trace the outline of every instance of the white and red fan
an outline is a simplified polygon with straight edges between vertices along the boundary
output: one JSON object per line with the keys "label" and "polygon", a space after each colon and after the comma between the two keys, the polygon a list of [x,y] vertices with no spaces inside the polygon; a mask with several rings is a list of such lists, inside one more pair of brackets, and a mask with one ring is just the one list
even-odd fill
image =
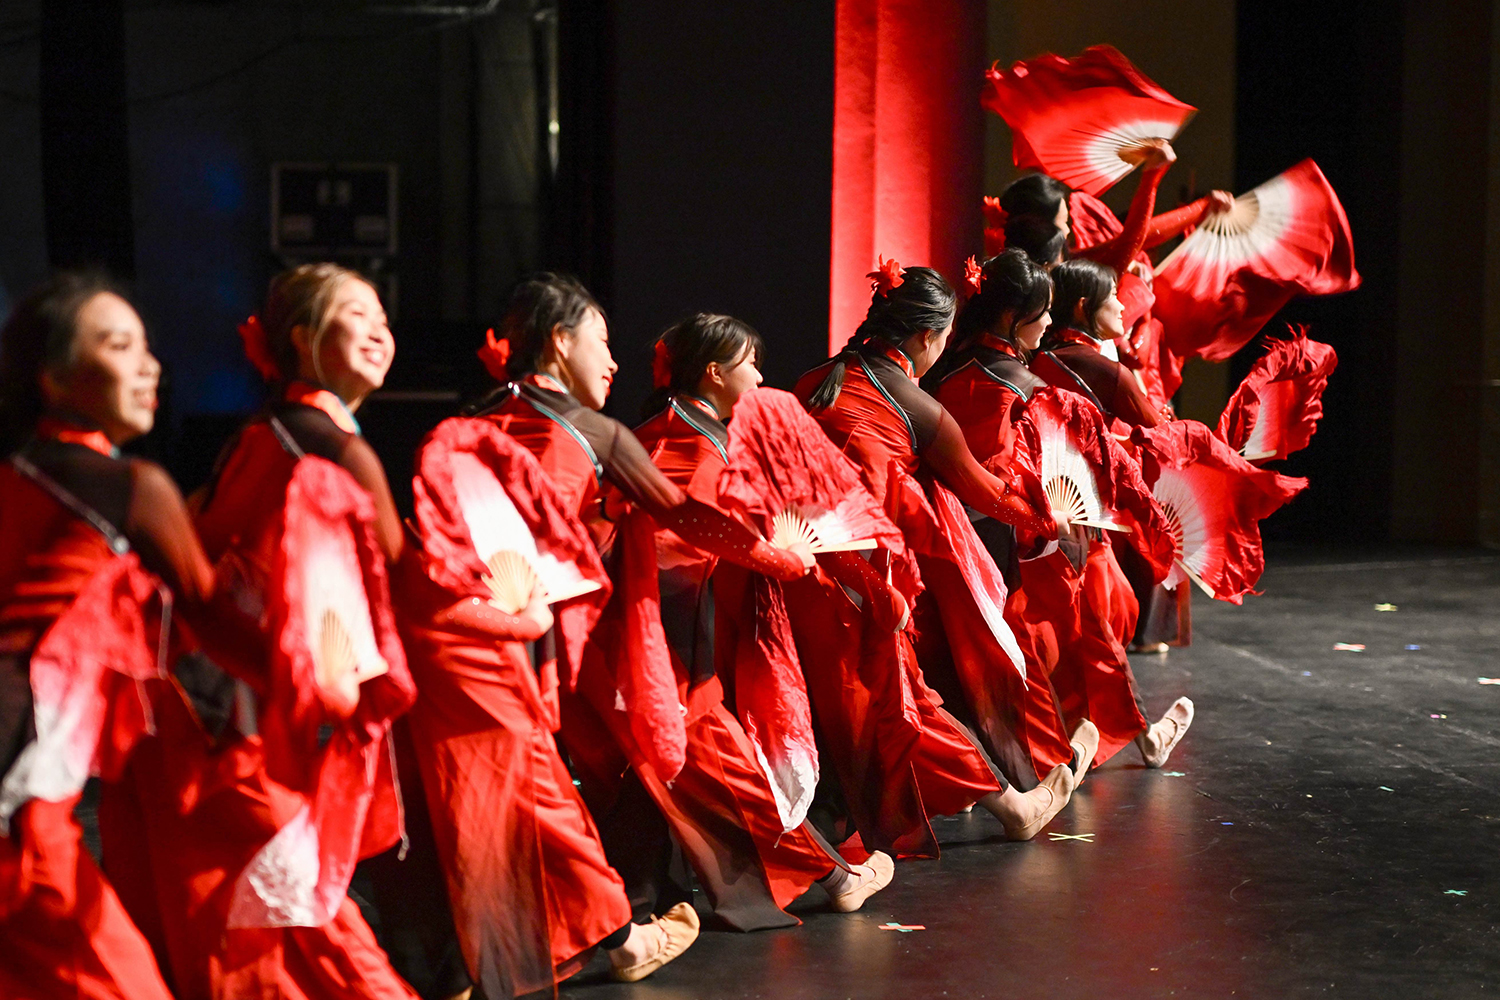
{"label": "white and red fan", "polygon": [[450,457],[450,477],[459,510],[475,550],[490,572],[483,580],[491,591],[491,603],[507,614],[516,614],[526,607],[536,583],[540,583],[549,603],[556,603],[599,590],[601,584],[584,576],[573,561],[560,560],[539,548],[529,528],[494,472],[472,451],[454,451]]}
{"label": "white and red fan", "polygon": [[378,646],[363,575],[353,535],[343,531],[320,531],[315,521],[302,530],[301,558],[296,568],[301,574],[301,618],[308,630],[308,646],[319,687],[332,691],[351,683],[357,685],[388,672],[390,667]]}
{"label": "white and red fan", "polygon": [[899,554],[905,549],[901,534],[863,484],[853,464],[836,448],[792,393],[760,387],[743,395],[737,403],[730,431],[728,464],[719,481],[720,500],[726,508],[746,516],[775,545],[783,547],[797,541],[807,542],[814,552],[845,551],[885,547]]}
{"label": "white and red fan", "polygon": [[1177,548],[1173,569],[1163,584],[1170,590],[1189,579],[1213,598],[1238,604],[1252,589],[1265,567],[1258,523],[1304,489],[1308,481],[1253,467],[1202,424],[1186,419],[1136,431],[1136,440],[1142,445],[1146,476],[1164,513]]}
{"label": "white and red fan", "polygon": [[1095,468],[1080,448],[1068,426],[1058,413],[1046,406],[1046,399],[1038,396],[1027,410],[1037,427],[1038,473],[1053,513],[1064,515],[1074,525],[1126,533],[1133,529],[1117,522],[1101,496]]}
{"label": "white and red fan", "polygon": [[1308,445],[1322,415],[1321,396],[1338,361],[1332,346],[1308,339],[1304,326],[1290,329],[1290,338],[1273,340],[1269,351],[1258,359],[1226,405],[1217,426],[1218,436],[1252,463],[1280,460]]}
{"label": "white and red fan", "polygon": [[271,578],[270,613],[271,634],[280,637],[278,649],[286,665],[275,672],[289,685],[283,696],[295,704],[306,705],[309,693],[303,682],[310,679],[325,696],[351,706],[359,702],[363,715],[381,714],[383,708],[398,705],[409,682],[403,659],[393,685],[382,685],[377,702],[389,700],[390,705],[364,705],[361,685],[392,672],[391,657],[400,657],[382,564],[371,533],[374,515],[368,496],[344,470],[326,461],[309,457],[298,462],[287,488],[279,557]]}
{"label": "white and red fan", "polygon": [[1296,294],[1323,295],[1349,291],[1360,285],[1347,217],[1334,191],[1315,163],[1309,158],[1237,199],[1231,211],[1210,216],[1156,268],[1154,316],[1164,324],[1167,346],[1179,357],[1198,356],[1210,361],[1223,361],[1242,347]]}
{"label": "white and red fan", "polygon": [[1113,47],[1101,45],[1088,48],[1074,60],[1048,54],[1014,64],[1008,71],[994,66],[987,73],[980,104],[1005,120],[1013,132],[1013,157],[1016,167],[1045,172],[1074,188],[1098,196],[1134,169],[1136,161],[1121,156],[1151,139],[1173,139],[1197,110],[1179,101],[1147,78]]}

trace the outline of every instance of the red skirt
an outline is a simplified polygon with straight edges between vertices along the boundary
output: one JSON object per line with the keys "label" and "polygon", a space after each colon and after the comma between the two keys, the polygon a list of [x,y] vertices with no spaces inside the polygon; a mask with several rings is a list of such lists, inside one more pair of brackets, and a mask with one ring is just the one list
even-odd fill
{"label": "red skirt", "polygon": [[409,717],[439,855],[445,871],[459,941],[472,976],[487,996],[499,998],[548,989],[580,969],[598,942],[631,921],[631,910],[621,879],[607,861],[594,824],[559,755],[534,669],[524,646],[517,642],[474,643],[448,632],[405,624],[403,630],[409,662],[421,693]]}
{"label": "red skirt", "polygon": [[1079,599],[1079,626],[1060,643],[1058,666],[1051,676],[1070,726],[1088,718],[1100,730],[1100,745],[1093,764],[1102,764],[1135,739],[1148,726],[1138,706],[1137,690],[1125,647],[1135,629],[1137,608],[1133,591],[1116,562],[1110,543],[1092,543],[1083,571]]}
{"label": "red skirt", "polygon": [[345,899],[332,919],[321,926],[226,929],[237,876],[269,839],[308,802],[304,797],[266,777],[258,738],[239,738],[222,749],[214,750],[173,688],[173,696],[156,698],[157,736],[141,741],[120,782],[104,786],[99,815],[106,869],[121,886],[121,901],[154,943],[179,1000],[217,1000],[247,996],[273,996],[301,1000],[352,998],[411,1000],[416,996],[394,971],[353,901]]}
{"label": "red skirt", "polygon": [[83,845],[81,829],[72,814],[78,795],[58,803],[33,798],[12,816],[10,837],[0,838],[0,996],[24,1000],[172,1000],[147,941],[131,921],[110,883],[106,880]]}
{"label": "red skirt", "polygon": [[812,707],[826,754],[837,772],[863,844],[901,856],[936,857],[939,850],[928,817],[955,813],[1002,786],[961,726],[941,706],[941,699],[925,682],[906,634],[881,630],[857,608],[840,586],[815,573],[786,585],[787,607]]}

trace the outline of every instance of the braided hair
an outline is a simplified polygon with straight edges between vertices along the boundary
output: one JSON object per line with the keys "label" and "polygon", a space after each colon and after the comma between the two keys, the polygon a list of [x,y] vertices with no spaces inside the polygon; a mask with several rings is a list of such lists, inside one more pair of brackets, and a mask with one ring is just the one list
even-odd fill
{"label": "braided hair", "polygon": [[875,290],[865,319],[837,356],[827,375],[810,397],[808,404],[810,409],[824,409],[836,401],[841,390],[848,365],[866,345],[878,342],[897,347],[924,330],[945,330],[953,321],[957,306],[957,298],[953,289],[938,271],[925,267],[913,267],[902,270],[900,284],[888,290]]}

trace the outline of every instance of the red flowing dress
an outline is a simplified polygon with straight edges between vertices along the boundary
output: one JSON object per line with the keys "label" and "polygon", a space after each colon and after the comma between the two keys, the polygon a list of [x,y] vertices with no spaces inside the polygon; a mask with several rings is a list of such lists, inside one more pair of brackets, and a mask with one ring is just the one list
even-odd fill
{"label": "red flowing dress", "polygon": [[[917,553],[926,590],[916,601],[914,618],[919,634],[916,650],[926,678],[960,712],[960,721],[973,730],[1007,781],[1027,791],[1056,765],[1071,762],[1074,755],[1044,673],[1020,674],[1027,658],[1022,641],[1002,616],[1011,600],[1000,568],[985,550],[971,522],[983,516],[1043,538],[1056,534],[1051,518],[1038,516],[1033,504],[975,461],[953,416],[912,380],[912,364],[898,348],[868,347],[849,368],[838,401],[817,417],[833,439],[864,468],[867,482],[888,469],[880,488],[891,510],[891,496],[914,476],[919,476],[935,510],[946,502],[959,516],[939,519],[936,531],[928,526],[932,518],[920,504],[898,503],[896,520]],[[967,566],[979,568],[994,584],[991,614],[1002,621],[989,622],[980,602],[981,590]],[[809,390],[817,384],[806,377]]]}
{"label": "red flowing dress", "polygon": [[[276,679],[266,669],[269,636],[255,648],[210,652],[255,692],[260,712],[241,710],[235,726],[214,739],[183,712],[163,712],[157,719],[158,738],[144,742],[118,789],[107,788],[99,813],[106,863],[111,873],[149,872],[152,877],[125,901],[138,920],[158,927],[179,1000],[269,995],[300,1000],[349,997],[406,1000],[416,996],[394,971],[353,901],[343,896],[326,921],[316,926],[231,926],[242,875],[273,839],[310,804],[310,790],[283,772],[276,778],[267,769],[274,759],[317,759],[317,747],[276,746],[272,732],[288,732]],[[330,393],[295,383],[265,417],[250,422],[224,456],[197,524],[210,558],[233,550],[242,581],[253,591],[272,575],[282,503],[301,455],[313,455],[351,471],[357,483],[384,482],[379,463],[341,403]],[[375,757],[374,788],[358,852],[361,858],[383,851],[401,836],[400,803],[388,752],[368,753],[360,757]],[[375,536],[383,549],[401,535],[394,510],[375,496]],[[412,691],[391,690],[395,676],[362,685],[360,713],[368,712],[372,689],[387,692],[376,703],[408,703]],[[351,722],[381,730],[389,719],[358,716]],[[330,747],[347,745],[336,724]]]}
{"label": "red flowing dress", "polygon": [[[1130,689],[1141,722],[1137,732],[1146,728],[1145,709],[1131,675],[1126,648],[1136,634],[1141,605],[1134,586],[1121,567],[1120,557],[1141,566],[1140,574],[1149,580],[1150,568],[1127,546],[1109,538],[1091,542],[1083,583],[1082,627],[1076,640],[1063,655],[1066,676],[1078,678],[1076,687],[1091,677],[1097,680],[1130,674]],[[1099,353],[1099,342],[1081,330],[1068,328],[1056,333],[1061,345],[1052,350],[1039,352],[1032,358],[1031,370],[1055,387],[1082,395],[1103,413],[1116,432],[1127,432],[1132,426],[1155,426],[1170,418],[1151,404],[1130,371]],[[1120,727],[1108,735],[1101,726],[1100,762],[1106,758],[1105,745],[1112,745],[1111,755],[1131,740],[1129,714],[1110,713],[1110,718],[1119,717]],[[1095,700],[1075,691],[1072,705]],[[1059,688],[1069,682],[1059,678]]]}
{"label": "red flowing dress", "polygon": [[[715,667],[734,655],[719,644],[755,627],[751,573],[662,530],[657,540],[663,623],[686,715],[689,766],[671,788],[671,804],[687,815],[671,822],[719,917],[735,928],[747,930],[801,923],[782,909],[842,862],[806,821],[786,832],[764,764],[735,714],[724,706],[724,685]],[[679,396],[634,432],[662,473],[689,496],[711,507],[718,501],[717,482],[727,463],[728,430],[710,407],[693,397]],[[699,832],[696,840],[681,837],[683,826]],[[752,621],[744,621],[747,605]]]}
{"label": "red flowing dress", "polygon": [[[1093,763],[1103,763],[1145,728],[1133,675],[1119,637],[1129,613],[1109,584],[1116,579],[1111,545],[1094,540],[1086,553],[1053,551],[1017,565],[1021,585],[1016,603],[1007,607],[1019,635],[1024,630],[1031,637],[1022,647],[1037,654],[1039,671],[1048,677],[1067,727],[1072,728],[1086,718],[1100,730],[1100,746]],[[988,468],[1001,469],[1014,459],[1017,441],[1015,423],[1036,390],[1046,383],[1023,365],[1011,343],[987,334],[969,353],[969,359],[944,380],[936,395],[963,427],[971,450]]]}
{"label": "red flowing dress", "polygon": [[581,572],[607,587],[582,601],[555,608],[560,631],[596,619],[608,586],[587,533],[528,451],[481,419],[456,418],[439,425],[419,447],[415,483],[417,541],[410,546],[397,579],[398,617],[420,696],[411,714],[412,735],[462,949],[472,977],[486,996],[503,998],[549,989],[581,968],[597,943],[631,921],[632,912],[621,879],[607,861],[594,824],[557,750],[557,676],[552,633],[544,637],[530,618],[507,614],[475,595],[484,590],[452,479],[445,476],[454,454],[499,452],[497,477],[517,508],[537,513],[532,531],[543,551],[582,554]]}
{"label": "red flowing dress", "polygon": [[[925,601],[939,610],[925,616],[939,632],[947,628],[964,696],[992,751],[1015,743],[1003,705],[1022,703],[1012,690],[1022,683],[1016,664],[997,645],[977,609],[970,588],[951,557],[956,535],[938,523],[914,477],[920,471],[951,487],[959,500],[992,516],[1021,520],[1033,517],[1027,504],[974,462],[951,415],[914,384],[912,362],[895,347],[872,346],[844,354],[803,376],[794,391],[806,403],[836,360],[847,364],[840,393],[831,405],[811,412],[830,438],[859,467],[866,485],[906,535],[908,547],[931,556],[920,558]],[[878,674],[899,668],[903,685],[902,698],[893,704],[917,731],[905,758],[893,758],[884,743],[860,750],[889,760],[887,771],[895,774],[902,765],[913,767],[926,815],[952,814],[1012,782],[1028,789],[1037,782],[1028,760],[1004,774],[985,756],[971,731],[944,708],[942,697],[928,684],[908,636],[901,632],[886,644],[895,647],[894,664],[865,663]],[[1065,733],[1053,734],[1060,760],[1072,756]],[[816,667],[819,657],[804,654],[803,661]],[[835,633],[822,641],[838,645],[842,638]],[[816,637],[805,633],[798,640],[816,642]],[[923,608],[919,605],[913,617],[921,622]],[[827,702],[813,706],[821,717]],[[1022,761],[1001,761],[1002,768]]]}
{"label": "red flowing dress", "polygon": [[[787,892],[784,858],[773,858],[764,888],[739,886],[741,872],[723,864],[728,857],[765,860],[742,830],[724,825],[733,790],[714,758],[744,766],[732,735],[715,728],[726,717],[705,711],[718,698],[681,689],[673,675],[669,645],[660,623],[656,533],[663,527],[697,550],[785,581],[804,575],[800,560],[685,491],[662,474],[634,434],[622,424],[581,404],[549,376],[532,374],[500,388],[491,406],[479,413],[533,452],[570,510],[577,511],[606,552],[616,592],[561,692],[561,733],[611,861],[624,877],[636,916],[667,909],[678,900],[661,898],[661,825],[664,821],[692,861],[711,901],[741,929],[792,923],[776,900]],[[835,861],[827,859],[818,875],[830,872]]]}
{"label": "red flowing dress", "polygon": [[[212,591],[212,573],[197,543],[181,497],[165,472],[147,461],[119,458],[104,435],[44,420],[39,436],[0,468],[0,702],[1,763],[10,793],[16,760],[36,739],[28,663],[34,650],[90,583],[112,563],[138,557],[191,604]],[[73,810],[81,795],[82,773],[76,791],[62,791],[62,798],[31,797],[10,814],[8,835],[0,837],[0,995],[18,998],[117,998],[167,1000],[171,996],[147,941],[86,849]],[[137,685],[118,683],[119,674],[101,670],[96,694],[106,720],[143,707]],[[106,731],[99,757],[126,746]],[[142,716],[130,736],[145,729]]]}

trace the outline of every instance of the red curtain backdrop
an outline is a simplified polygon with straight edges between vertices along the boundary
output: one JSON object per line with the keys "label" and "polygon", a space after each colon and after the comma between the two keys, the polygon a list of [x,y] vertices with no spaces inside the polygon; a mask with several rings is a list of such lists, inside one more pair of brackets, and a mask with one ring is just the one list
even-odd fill
{"label": "red curtain backdrop", "polygon": [[836,13],[830,328],[830,353],[840,348],[862,319],[869,304],[870,286],[864,275],[875,267],[877,254],[895,258],[905,266],[934,265],[953,282],[961,277],[962,260],[982,251],[979,211],[983,166],[983,124],[978,99],[984,65],[985,5],[974,0],[837,0]]}

